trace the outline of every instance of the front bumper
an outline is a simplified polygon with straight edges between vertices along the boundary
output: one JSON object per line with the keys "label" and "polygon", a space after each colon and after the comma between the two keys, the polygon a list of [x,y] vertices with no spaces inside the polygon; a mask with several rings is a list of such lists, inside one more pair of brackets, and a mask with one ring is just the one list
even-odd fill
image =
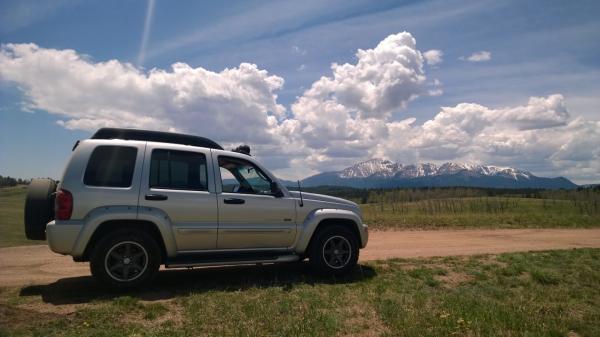
{"label": "front bumper", "polygon": [[361,248],[365,248],[367,244],[369,236],[368,229],[368,225],[367,225],[363,223],[359,226],[360,230],[361,242]]}
{"label": "front bumper", "polygon": [[71,255],[80,232],[83,226],[79,224],[57,224],[56,221],[52,221],[46,225],[46,235],[48,244],[51,250],[54,252],[65,255]]}

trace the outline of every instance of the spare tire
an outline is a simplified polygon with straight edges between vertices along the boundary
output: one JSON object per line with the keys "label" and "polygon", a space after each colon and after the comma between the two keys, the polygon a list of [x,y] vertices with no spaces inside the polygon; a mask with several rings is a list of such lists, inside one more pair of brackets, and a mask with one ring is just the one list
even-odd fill
{"label": "spare tire", "polygon": [[31,240],[46,240],[46,224],[54,219],[54,201],[56,188],[57,186],[56,182],[50,179],[34,179],[29,183],[25,204],[24,215],[25,233],[27,238]]}

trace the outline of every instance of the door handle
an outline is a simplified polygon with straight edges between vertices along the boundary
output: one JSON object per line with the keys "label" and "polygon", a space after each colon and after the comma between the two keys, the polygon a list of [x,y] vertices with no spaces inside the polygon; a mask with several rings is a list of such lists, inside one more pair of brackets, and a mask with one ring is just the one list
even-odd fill
{"label": "door handle", "polygon": [[229,204],[244,204],[245,202],[245,200],[244,199],[234,198],[226,198],[225,200],[224,198],[224,203]]}
{"label": "door handle", "polygon": [[146,194],[145,197],[146,200],[159,201],[167,200],[168,198],[168,196],[167,195],[157,194]]}

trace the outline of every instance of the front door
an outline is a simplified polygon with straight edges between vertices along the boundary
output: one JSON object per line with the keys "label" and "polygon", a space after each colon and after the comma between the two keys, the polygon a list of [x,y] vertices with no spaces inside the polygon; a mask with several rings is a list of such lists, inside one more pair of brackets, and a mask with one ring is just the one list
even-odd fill
{"label": "front door", "polygon": [[271,191],[271,179],[258,167],[251,162],[237,157],[217,156],[218,164],[222,189],[222,193],[218,194],[219,229],[218,238],[218,249],[239,249],[284,248],[290,247],[294,241],[296,233],[295,212],[295,201],[291,198],[273,195]]}
{"label": "front door", "polygon": [[153,207],[166,213],[171,223],[178,251],[188,251],[216,249],[217,245],[217,236],[218,220],[216,195],[214,181],[213,166],[206,163],[210,160],[210,149],[192,148],[186,146],[163,148],[159,145],[147,144],[146,159],[140,196],[140,206]]}

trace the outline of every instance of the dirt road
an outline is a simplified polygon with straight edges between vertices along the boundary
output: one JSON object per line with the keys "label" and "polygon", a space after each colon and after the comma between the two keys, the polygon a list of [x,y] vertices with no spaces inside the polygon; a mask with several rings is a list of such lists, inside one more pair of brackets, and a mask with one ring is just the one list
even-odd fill
{"label": "dirt road", "polygon": [[[448,230],[426,231],[371,231],[368,247],[361,252],[361,261],[400,257],[404,258],[420,257],[464,255],[521,251],[593,247],[600,248],[600,229],[510,229],[506,230]],[[88,263],[74,263],[70,257],[52,253],[46,246],[23,246],[25,247],[0,248],[0,286],[20,286],[36,284],[47,284],[66,277],[89,275]]]}

